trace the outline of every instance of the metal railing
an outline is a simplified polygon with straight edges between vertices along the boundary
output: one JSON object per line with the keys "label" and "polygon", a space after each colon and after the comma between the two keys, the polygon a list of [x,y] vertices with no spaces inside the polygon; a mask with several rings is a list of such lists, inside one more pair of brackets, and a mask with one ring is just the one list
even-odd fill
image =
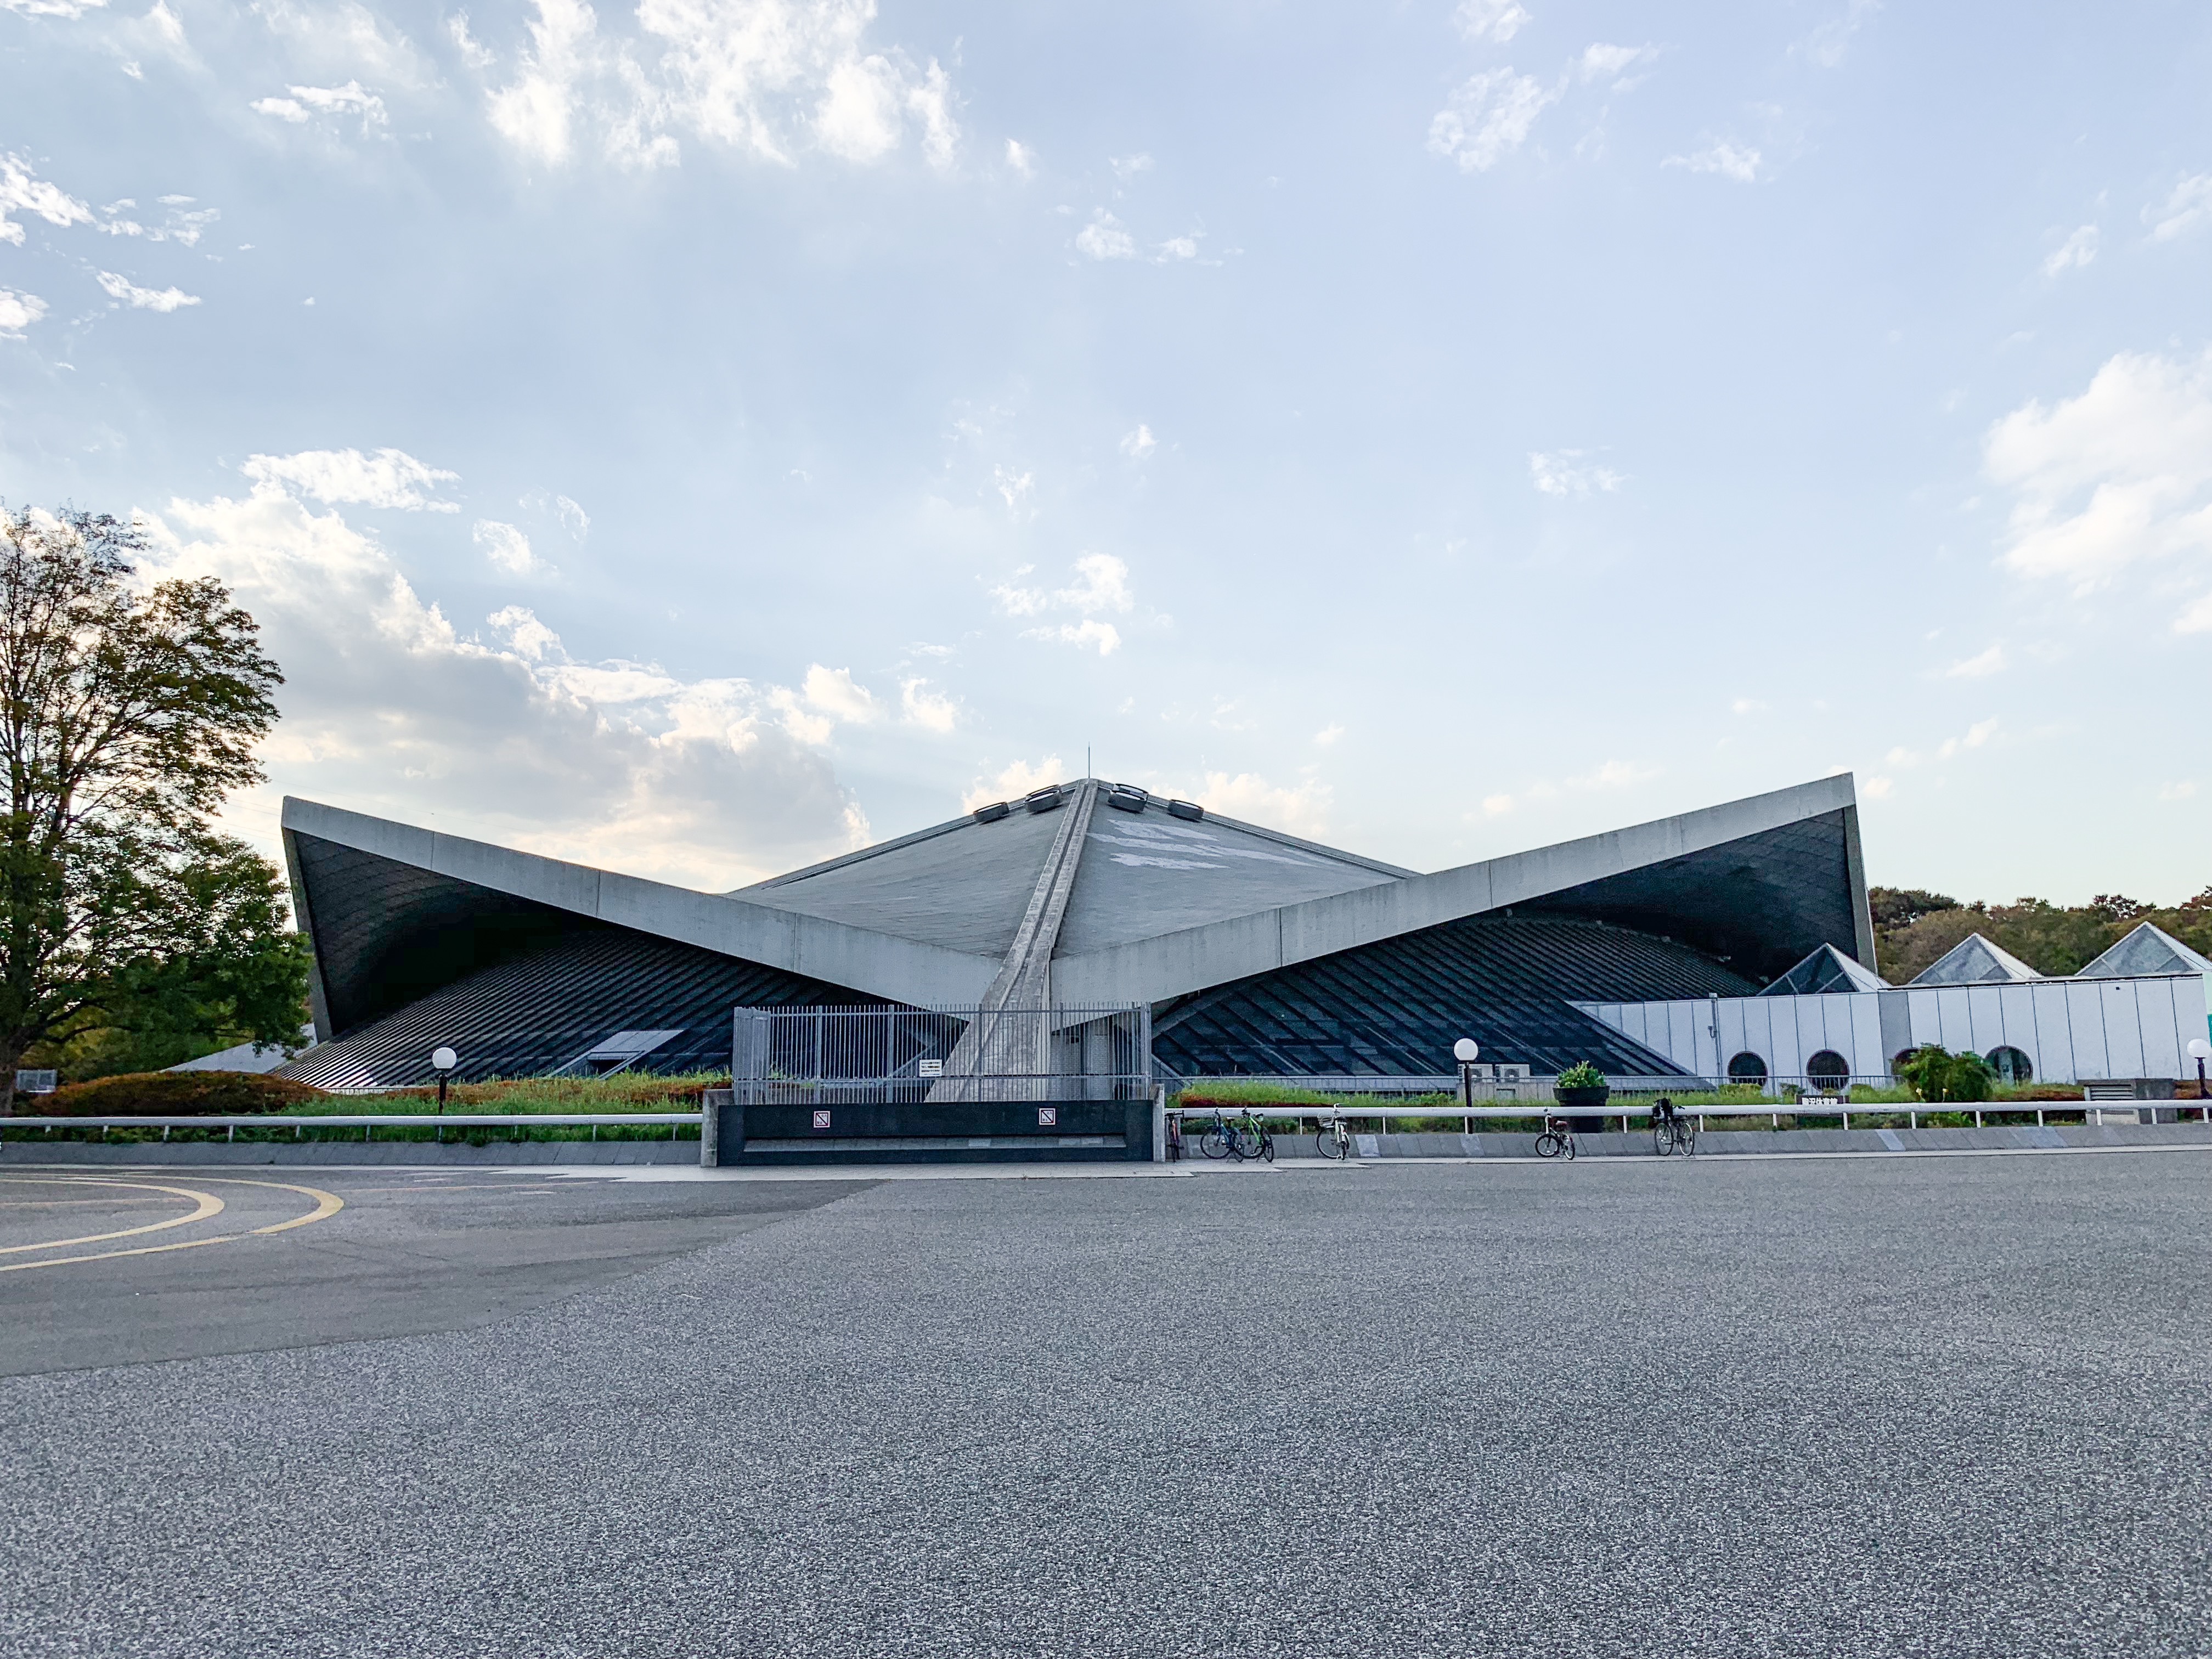
{"label": "metal railing", "polygon": [[441,1141],[447,1128],[592,1127],[593,1141],[600,1127],[667,1126],[672,1140],[678,1127],[702,1123],[702,1111],[579,1114],[515,1114],[251,1115],[0,1117],[0,1133],[18,1127],[38,1127],[50,1135],[55,1128],[100,1129],[103,1139],[110,1128],[162,1128],[164,1143],[173,1128],[226,1129],[226,1141],[234,1141],[236,1130],[294,1127],[295,1139],[303,1139],[306,1128],[362,1128],[366,1143],[378,1127],[436,1130]]}
{"label": "metal railing", "polygon": [[[1917,1129],[1920,1115],[1973,1115],[1976,1127],[1984,1127],[1984,1115],[2035,1115],[2037,1127],[2045,1127],[2045,1112],[2081,1113],[2084,1121],[2101,1127],[2106,1111],[2123,1114],[2130,1121],[2137,1121],[2142,1109],[2197,1109],[2201,1121],[2212,1125],[2212,1103],[2167,1102],[2131,1103],[2124,1107],[2100,1103],[1850,1103],[1829,1101],[1791,1106],[1766,1102],[1685,1104],[1675,1109],[1680,1117],[1697,1120],[1702,1130],[1708,1117],[1770,1117],[1778,1129],[1780,1117],[1838,1118],[1846,1130],[1854,1114],[1862,1118],[1906,1116],[1909,1128]],[[1323,1121],[1332,1118],[1377,1121],[1385,1134],[1392,1120],[1463,1120],[1463,1133],[1473,1133],[1476,1120],[1531,1119],[1545,1115],[1621,1120],[1624,1133],[1631,1118],[1650,1116],[1653,1102],[1613,1099],[1595,1109],[1558,1107],[1548,1101],[1529,1103],[1534,1107],[1497,1105],[1390,1109],[1346,1103],[1336,1108],[1255,1103],[1165,1108],[1170,1116],[1182,1119],[1241,1116],[1247,1109],[1263,1121]]]}

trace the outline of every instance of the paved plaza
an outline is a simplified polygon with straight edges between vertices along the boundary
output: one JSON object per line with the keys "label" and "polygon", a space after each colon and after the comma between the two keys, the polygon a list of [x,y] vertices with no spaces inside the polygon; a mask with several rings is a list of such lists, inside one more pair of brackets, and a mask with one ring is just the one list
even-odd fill
{"label": "paved plaza", "polygon": [[15,1656],[1242,1655],[2180,1655],[2212,1651],[2212,1152],[2160,1152],[1313,1167],[1171,1178],[703,1181],[538,1173],[1,1168],[0,1649]]}

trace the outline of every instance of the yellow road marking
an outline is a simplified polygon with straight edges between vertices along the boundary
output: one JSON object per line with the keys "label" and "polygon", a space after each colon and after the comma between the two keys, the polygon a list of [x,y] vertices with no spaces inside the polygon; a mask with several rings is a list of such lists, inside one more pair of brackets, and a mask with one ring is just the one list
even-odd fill
{"label": "yellow road marking", "polygon": [[[301,1185],[231,1178],[215,1178],[216,1184],[246,1184],[296,1193],[317,1200],[316,1208],[306,1215],[252,1231],[249,1234],[218,1236],[171,1244],[135,1248],[81,1256],[0,1265],[0,1273],[186,1249],[276,1233],[325,1219],[344,1207],[343,1200],[325,1190]],[[62,1243],[100,1241],[89,1239],[82,1241],[59,1241],[45,1248],[54,1248]],[[98,1184],[131,1185],[125,1182],[102,1182]],[[220,1200],[216,1200],[217,1211],[222,1207]]]}
{"label": "yellow road marking", "polygon": [[192,1189],[149,1183],[80,1178],[57,1179],[43,1184],[64,1185],[95,1184],[166,1194],[194,1200],[198,1206],[191,1213],[140,1226],[102,1233],[0,1248],[0,1255],[16,1254],[112,1240],[195,1223],[222,1212],[226,1206],[221,1198]]}

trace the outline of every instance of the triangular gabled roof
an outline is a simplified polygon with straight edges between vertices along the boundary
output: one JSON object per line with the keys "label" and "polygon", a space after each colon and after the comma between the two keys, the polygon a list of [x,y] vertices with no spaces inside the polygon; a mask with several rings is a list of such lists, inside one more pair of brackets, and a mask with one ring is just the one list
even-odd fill
{"label": "triangular gabled roof", "polygon": [[1914,987],[1962,985],[2029,981],[2046,977],[1976,932],[1969,936],[1908,983]]}
{"label": "triangular gabled roof", "polygon": [[1878,975],[1828,944],[1823,944],[1757,994],[1762,996],[1796,995],[1877,991],[1888,988]]}
{"label": "triangular gabled roof", "polygon": [[2148,921],[2141,924],[2081,970],[2075,977],[2090,979],[2212,972],[2212,960]]}

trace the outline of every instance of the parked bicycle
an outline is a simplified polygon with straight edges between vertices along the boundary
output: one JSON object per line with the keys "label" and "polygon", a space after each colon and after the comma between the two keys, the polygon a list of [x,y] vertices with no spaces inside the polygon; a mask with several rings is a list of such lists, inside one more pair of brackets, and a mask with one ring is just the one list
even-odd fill
{"label": "parked bicycle", "polygon": [[1662,1097],[1654,1103],[1652,1112],[1652,1127],[1656,1155],[1663,1157],[1676,1153],[1687,1157],[1694,1152],[1697,1131],[1696,1119],[1680,1114],[1670,1099]]}
{"label": "parked bicycle", "polygon": [[1272,1164],[1275,1156],[1274,1139],[1257,1114],[1249,1108],[1231,1125],[1236,1133],[1237,1157],[1247,1159],[1262,1159]]}
{"label": "parked bicycle", "polygon": [[1316,1150],[1320,1157],[1326,1159],[1344,1160],[1349,1158],[1351,1148],[1351,1137],[1340,1111],[1333,1108],[1320,1121],[1316,1136]]}
{"label": "parked bicycle", "polygon": [[1577,1142],[1567,1118],[1548,1115],[1544,1119],[1544,1127],[1536,1139],[1535,1149],[1539,1157],[1549,1158],[1563,1156],[1571,1162],[1577,1155]]}
{"label": "parked bicycle", "polygon": [[1273,1137],[1254,1111],[1249,1108],[1233,1118],[1225,1118],[1218,1108],[1201,1135],[1200,1146],[1206,1156],[1214,1158],[1262,1159],[1273,1163],[1275,1152]]}

